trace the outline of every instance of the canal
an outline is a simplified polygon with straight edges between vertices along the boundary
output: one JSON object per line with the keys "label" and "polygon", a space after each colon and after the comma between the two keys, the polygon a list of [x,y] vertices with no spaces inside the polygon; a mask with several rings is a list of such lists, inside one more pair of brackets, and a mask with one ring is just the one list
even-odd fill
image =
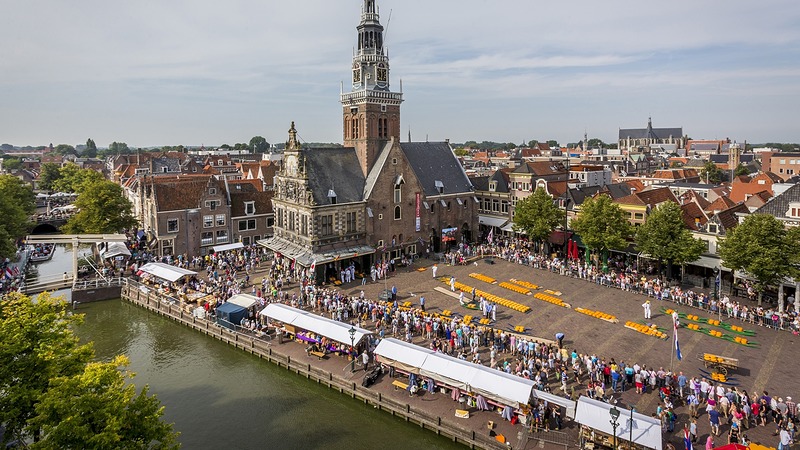
{"label": "canal", "polygon": [[[85,314],[85,323],[76,330],[81,340],[93,342],[98,359],[107,360],[118,354],[126,354],[131,362],[129,369],[137,374],[133,381],[138,389],[147,384],[165,407],[165,420],[172,422],[181,434],[179,439],[185,449],[209,449],[218,448],[241,449],[283,448],[300,449],[375,449],[392,447],[438,449],[459,449],[464,447],[327,388],[181,325],[120,300],[80,305],[78,312]],[[40,276],[62,273],[71,268],[71,249],[59,246],[52,260],[38,265],[33,274]]]}

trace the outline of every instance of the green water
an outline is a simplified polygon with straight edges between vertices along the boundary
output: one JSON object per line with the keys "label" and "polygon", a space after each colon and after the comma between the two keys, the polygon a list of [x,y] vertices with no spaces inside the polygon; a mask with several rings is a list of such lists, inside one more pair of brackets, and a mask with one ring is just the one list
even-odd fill
{"label": "green water", "polygon": [[253,449],[276,448],[303,449],[374,449],[391,448],[460,449],[464,447],[345,396],[176,323],[119,300],[80,306],[79,311],[86,314],[85,324],[77,331],[82,339],[94,341],[98,358],[107,359],[117,354],[125,354],[131,359],[130,369],[137,373],[134,382],[138,387],[148,384],[166,407],[165,418],[182,433],[180,439],[185,449]]}

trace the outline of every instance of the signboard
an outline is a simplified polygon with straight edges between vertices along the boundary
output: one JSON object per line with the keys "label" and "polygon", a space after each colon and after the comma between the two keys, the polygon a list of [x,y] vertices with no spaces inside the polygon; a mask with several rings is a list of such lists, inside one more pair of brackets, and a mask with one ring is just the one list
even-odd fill
{"label": "signboard", "polygon": [[442,229],[442,237],[441,241],[443,242],[456,241],[456,234],[458,230],[457,226],[452,228],[448,228]]}
{"label": "signboard", "polygon": [[418,191],[416,194],[415,215],[415,229],[418,233],[421,229],[420,209],[421,199],[421,195]]}

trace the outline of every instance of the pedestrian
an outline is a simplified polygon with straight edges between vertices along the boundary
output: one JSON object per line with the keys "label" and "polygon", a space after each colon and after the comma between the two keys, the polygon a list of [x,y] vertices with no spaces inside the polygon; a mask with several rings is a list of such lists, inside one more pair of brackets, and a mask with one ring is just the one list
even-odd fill
{"label": "pedestrian", "polygon": [[420,296],[420,306],[422,311],[425,312],[425,298],[424,296]]}
{"label": "pedestrian", "polygon": [[651,307],[650,302],[651,301],[647,300],[642,305],[642,306],[644,310],[644,318],[646,319],[650,319],[651,317]]}
{"label": "pedestrian", "polygon": [[432,266],[432,270],[433,278],[435,279],[437,275],[437,272],[438,268],[437,264],[435,264]]}
{"label": "pedestrian", "polygon": [[450,290],[453,292],[455,292],[455,284],[456,280],[454,276],[451,276],[450,279]]}
{"label": "pedestrian", "polygon": [[705,448],[707,450],[713,450],[714,446],[714,444],[712,434],[708,434],[710,435],[707,437]]}
{"label": "pedestrian", "polygon": [[391,295],[392,301],[396,301],[397,297],[397,289],[395,285],[393,285],[391,289]]}
{"label": "pedestrian", "polygon": [[555,336],[558,342],[558,345],[559,349],[563,348],[563,340],[565,336],[564,333],[560,332],[559,332],[555,334]]}
{"label": "pedestrian", "polygon": [[367,372],[368,370],[369,360],[370,358],[368,353],[367,350],[363,350],[365,351],[362,354],[362,360],[364,368],[364,371]]}
{"label": "pedestrian", "polygon": [[792,443],[792,439],[791,435],[785,427],[782,427],[780,433],[780,439],[779,443],[778,450],[789,450]]}

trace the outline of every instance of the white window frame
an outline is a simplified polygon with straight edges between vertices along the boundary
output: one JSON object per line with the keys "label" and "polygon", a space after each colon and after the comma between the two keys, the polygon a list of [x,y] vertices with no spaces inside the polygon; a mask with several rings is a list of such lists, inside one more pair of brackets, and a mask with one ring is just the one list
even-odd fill
{"label": "white window frame", "polygon": [[[175,233],[179,232],[180,227],[179,226],[179,219],[175,218],[171,218],[173,219],[167,219],[167,232],[170,233]],[[174,223],[174,229],[171,229],[171,223]]]}
{"label": "white window frame", "polygon": [[203,218],[203,228],[212,228],[214,225],[214,215],[204,215]]}
{"label": "white window frame", "polygon": [[255,210],[255,202],[253,201],[246,201],[248,202],[244,202],[245,208],[245,214],[249,216],[254,215],[256,211]]}
{"label": "white window frame", "polygon": [[225,226],[226,222],[226,218],[224,214],[219,214],[215,215],[215,225],[218,226]]}

